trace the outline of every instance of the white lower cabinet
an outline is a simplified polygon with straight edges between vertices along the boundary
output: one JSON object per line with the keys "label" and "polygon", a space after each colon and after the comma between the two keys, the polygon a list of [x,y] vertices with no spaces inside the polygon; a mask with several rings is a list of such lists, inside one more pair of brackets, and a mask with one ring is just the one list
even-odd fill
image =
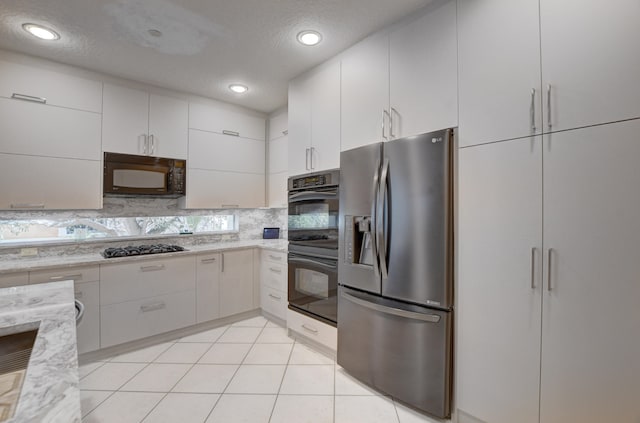
{"label": "white lower cabinet", "polygon": [[195,307],[195,290],[190,290],[170,294],[103,306],[100,307],[101,321],[101,347],[103,348],[147,337],[196,324]]}
{"label": "white lower cabinet", "polygon": [[261,290],[260,306],[262,310],[270,314],[283,320],[286,320],[287,304],[287,295],[282,291],[278,290],[262,285]]}
{"label": "white lower cabinet", "polygon": [[81,160],[8,154],[0,154],[0,209],[102,209],[101,162],[97,160]]}
{"label": "white lower cabinet", "polygon": [[292,331],[318,343],[334,351],[337,351],[337,329],[329,325],[296,312],[289,309],[287,311],[287,328]]}
{"label": "white lower cabinet", "polygon": [[84,315],[81,321],[77,327],[77,346],[78,354],[80,354],[96,350],[100,348],[100,305],[99,298],[100,294],[99,281],[93,281],[95,282],[76,283],[74,292],[76,300],[80,301],[85,307]]}
{"label": "white lower cabinet", "polygon": [[220,273],[221,253],[213,253],[211,254],[199,254],[196,258],[196,319],[197,323],[203,322],[216,319],[220,317],[219,293],[220,287]]}
{"label": "white lower cabinet", "polygon": [[253,249],[248,250],[228,251],[221,253],[220,292],[220,317],[224,317],[240,313],[254,309],[254,286]]}
{"label": "white lower cabinet", "polygon": [[286,253],[269,251],[262,251],[260,271],[260,286],[261,290],[260,301],[260,306],[264,311],[286,321],[287,303],[288,305],[287,292],[287,270],[286,259],[287,261]]}

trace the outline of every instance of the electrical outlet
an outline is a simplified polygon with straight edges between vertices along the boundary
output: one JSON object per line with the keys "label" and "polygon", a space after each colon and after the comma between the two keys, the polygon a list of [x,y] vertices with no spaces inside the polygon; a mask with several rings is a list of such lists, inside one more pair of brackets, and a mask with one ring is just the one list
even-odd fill
{"label": "electrical outlet", "polygon": [[36,248],[22,248],[20,251],[20,255],[24,257],[38,256],[38,249]]}

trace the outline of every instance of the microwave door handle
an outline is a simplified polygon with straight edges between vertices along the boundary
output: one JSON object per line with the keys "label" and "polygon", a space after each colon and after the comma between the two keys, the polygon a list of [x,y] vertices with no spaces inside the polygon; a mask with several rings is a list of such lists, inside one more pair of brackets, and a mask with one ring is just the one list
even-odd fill
{"label": "microwave door handle", "polygon": [[289,263],[303,263],[310,264],[330,269],[335,270],[337,269],[337,266],[327,264],[313,260],[304,258],[296,257],[289,257]]}

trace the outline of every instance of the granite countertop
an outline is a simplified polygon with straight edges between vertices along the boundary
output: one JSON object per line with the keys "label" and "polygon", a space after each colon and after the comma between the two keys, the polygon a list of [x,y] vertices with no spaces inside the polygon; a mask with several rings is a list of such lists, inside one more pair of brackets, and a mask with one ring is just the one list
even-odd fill
{"label": "granite countertop", "polygon": [[0,289],[0,332],[7,332],[8,328],[19,325],[39,322],[39,328],[23,384],[22,391],[14,417],[7,422],[19,423],[32,422],[53,423],[63,422],[67,423],[80,422],[81,418],[76,340],[74,294],[72,281],[57,282]]}
{"label": "granite countertop", "polygon": [[114,258],[106,259],[99,253],[40,257],[36,258],[24,258],[0,261],[0,275],[17,272],[42,270],[87,265],[107,264],[125,262],[152,260],[157,260],[161,258],[222,251],[227,251],[248,248],[259,248],[282,252],[287,252],[288,241],[281,239],[268,240],[259,239],[255,240],[222,242],[187,246],[188,251],[169,253]]}

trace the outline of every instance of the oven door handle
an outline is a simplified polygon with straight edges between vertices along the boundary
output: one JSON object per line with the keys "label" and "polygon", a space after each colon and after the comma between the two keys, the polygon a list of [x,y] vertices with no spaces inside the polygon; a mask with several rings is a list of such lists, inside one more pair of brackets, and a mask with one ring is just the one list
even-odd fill
{"label": "oven door handle", "polygon": [[337,197],[337,191],[326,192],[308,191],[300,192],[289,195],[289,202],[294,202],[308,200],[314,200],[319,199],[321,200],[335,198]]}
{"label": "oven door handle", "polygon": [[289,257],[289,263],[303,263],[315,265],[322,267],[328,268],[329,269],[336,270],[338,266],[331,265],[321,262],[314,260],[304,258],[296,257]]}

